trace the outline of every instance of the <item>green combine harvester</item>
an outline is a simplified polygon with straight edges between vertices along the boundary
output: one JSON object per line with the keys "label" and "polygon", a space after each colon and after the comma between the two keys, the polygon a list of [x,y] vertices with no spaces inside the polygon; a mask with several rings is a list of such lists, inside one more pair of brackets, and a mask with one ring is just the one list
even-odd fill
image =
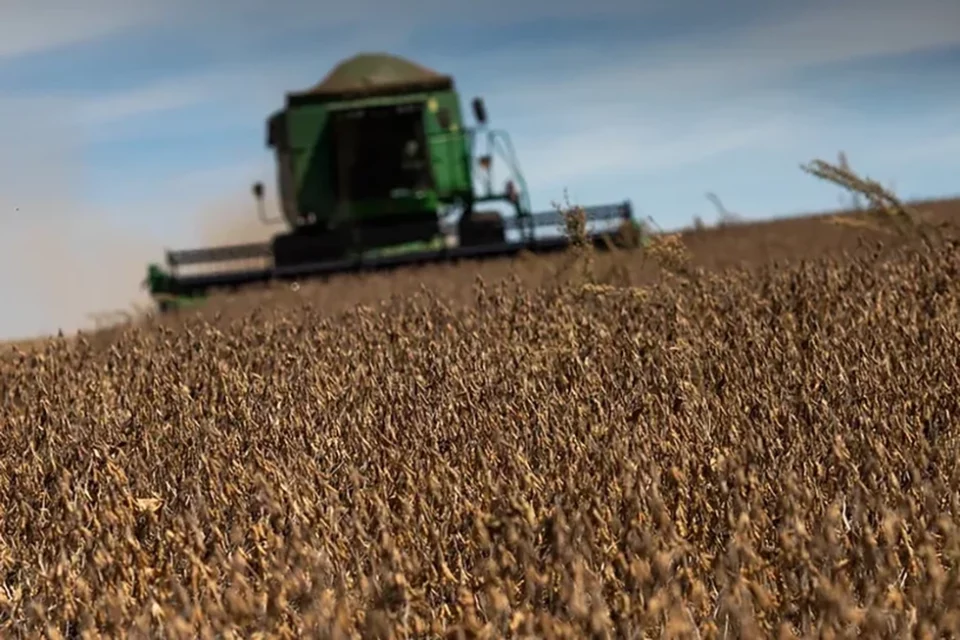
{"label": "green combine harvester", "polygon": [[[538,253],[564,250],[571,240],[561,234],[538,238],[537,230],[562,227],[565,221],[560,211],[532,214],[524,181],[508,134],[487,128],[486,106],[478,97],[471,102],[477,126],[466,128],[454,79],[400,58],[381,54],[362,54],[340,63],[321,83],[306,91],[286,95],[286,107],[268,118],[267,143],[275,154],[281,219],[271,220],[265,215],[263,184],[254,184],[253,191],[264,224],[285,223],[288,229],[268,242],[166,252],[166,267],[150,264],[146,284],[162,312],[202,299],[210,290],[233,290],[270,281],[298,281],[342,273],[514,255],[524,251]],[[601,245],[624,229],[637,229],[629,201],[583,209],[589,240]],[[494,190],[492,172],[494,155],[504,162],[509,174],[501,190]],[[256,268],[231,268],[228,263],[261,262]],[[509,215],[488,207],[499,202]],[[598,224],[607,228],[600,231],[590,228]]]}

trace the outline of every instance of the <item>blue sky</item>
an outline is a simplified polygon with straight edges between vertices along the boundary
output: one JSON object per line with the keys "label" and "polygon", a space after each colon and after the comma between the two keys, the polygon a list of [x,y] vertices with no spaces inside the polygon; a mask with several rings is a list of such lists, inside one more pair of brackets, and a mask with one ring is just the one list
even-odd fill
{"label": "blue sky", "polygon": [[89,322],[89,313],[124,308],[144,300],[137,288],[147,262],[161,259],[163,248],[264,238],[277,229],[259,227],[248,186],[257,179],[272,185],[272,164],[264,139],[265,119],[289,91],[315,84],[337,61],[361,51],[394,52],[455,76],[465,99],[483,94],[495,126],[511,131],[536,209],[547,209],[568,190],[573,201],[585,205],[629,200],[666,229],[716,217],[705,192],[718,193],[727,208],[754,219],[839,206],[842,194],[799,171],[799,163],[845,151],[854,167],[911,198],[959,193],[960,159],[960,4],[953,0],[859,0],[774,3],[745,0],[711,4],[689,0],[604,0],[598,3],[416,0],[406,3],[367,0],[351,3],[292,0],[213,2],[162,0],[6,0],[0,12],[0,214],[0,292],[8,308],[0,322],[0,338],[74,329]]}

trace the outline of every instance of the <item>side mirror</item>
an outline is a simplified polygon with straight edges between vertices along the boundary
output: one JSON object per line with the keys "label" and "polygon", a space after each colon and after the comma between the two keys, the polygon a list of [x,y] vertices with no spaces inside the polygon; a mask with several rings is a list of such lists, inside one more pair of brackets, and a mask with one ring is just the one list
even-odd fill
{"label": "side mirror", "polygon": [[487,123],[487,114],[483,98],[477,97],[472,102],[473,110],[476,120],[482,125]]}
{"label": "side mirror", "polygon": [[252,192],[256,199],[259,200],[263,198],[264,190],[263,183],[259,182],[253,183]]}

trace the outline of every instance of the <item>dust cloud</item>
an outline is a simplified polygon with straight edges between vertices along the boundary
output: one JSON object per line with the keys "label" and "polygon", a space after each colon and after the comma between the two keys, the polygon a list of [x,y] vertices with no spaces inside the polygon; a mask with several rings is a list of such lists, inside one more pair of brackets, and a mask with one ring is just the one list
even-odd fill
{"label": "dust cloud", "polygon": [[144,259],[160,250],[147,235],[136,231],[105,211],[96,211],[84,190],[82,134],[64,115],[62,103],[54,100],[9,98],[0,94],[0,121],[10,124],[0,130],[0,299],[4,308],[0,316],[0,340],[54,334],[59,330],[69,333],[94,325],[93,312],[129,309],[146,300],[138,288],[145,270]]}
{"label": "dust cloud", "polygon": [[[196,218],[198,226],[197,234],[204,246],[212,246],[247,243],[266,242],[274,235],[285,228],[282,223],[266,224],[261,220],[256,201],[249,190],[242,190],[208,202],[199,209]],[[265,217],[269,220],[277,220],[280,216],[279,209],[274,198],[268,189],[264,199]]]}
{"label": "dust cloud", "polygon": [[[198,208],[194,217],[195,223],[194,237],[198,238],[197,244],[189,248],[222,246],[253,243],[268,243],[274,235],[282,232],[287,228],[280,217],[279,209],[268,197],[264,204],[264,216],[269,223],[261,219],[256,202],[251,193],[238,190],[220,198],[209,200]],[[182,267],[182,273],[203,273],[253,269],[258,269],[269,266],[269,259],[251,259]]]}
{"label": "dust cloud", "polygon": [[[44,202],[41,198],[0,198],[0,295],[6,309],[0,316],[0,340],[28,338],[57,334],[58,329],[69,335],[80,329],[91,329],[103,322],[114,321],[151,307],[151,300],[142,285],[148,262],[162,262],[165,249],[264,242],[283,229],[282,225],[266,225],[260,220],[252,197],[244,198],[242,193],[226,195],[198,205],[195,210],[196,230],[183,246],[169,247],[140,228],[111,219],[107,214],[92,211],[81,201]],[[268,215],[274,219],[278,212],[268,204]],[[243,264],[233,264],[226,268],[243,268]]]}
{"label": "dust cloud", "polygon": [[[0,194],[0,293],[7,309],[0,317],[0,340],[30,338],[56,334],[59,329],[69,335],[80,329],[91,329],[105,322],[117,321],[151,307],[151,300],[142,285],[149,262],[162,262],[165,249],[264,242],[285,228],[282,224],[265,225],[260,219],[253,197],[242,192],[229,194],[197,204],[193,214],[196,228],[184,246],[171,247],[152,237],[142,228],[112,219],[106,213],[93,211],[80,199],[52,201],[37,197],[8,198]],[[278,208],[267,198],[266,214],[271,220],[279,217]],[[242,268],[248,265],[235,263],[231,265],[215,265],[210,268]]]}
{"label": "dust cloud", "polygon": [[[281,228],[261,224],[249,185],[238,185],[222,196],[215,192],[191,202],[153,202],[116,211],[93,205],[84,184],[83,132],[62,115],[58,101],[10,99],[0,94],[0,121],[16,124],[0,129],[0,306],[0,341],[55,335],[59,329],[69,335],[153,306],[142,284],[149,262],[162,262],[165,249],[267,240]],[[182,247],[168,247],[168,238],[155,237],[156,224],[149,224],[174,210],[183,211],[195,227],[187,233]],[[269,215],[277,215],[269,190],[266,201]]]}
{"label": "dust cloud", "polygon": [[[55,334],[59,329],[68,335],[79,329],[95,328],[107,315],[117,317],[136,312],[150,301],[140,286],[150,257],[163,250],[146,238],[97,216],[83,215],[77,220],[56,220],[46,216],[39,221],[5,221],[0,236],[0,266],[4,274],[0,286],[8,311],[0,316],[0,339],[29,338]],[[29,204],[25,204],[20,211],[37,211]]]}
{"label": "dust cloud", "polygon": [[[86,183],[85,128],[72,119],[62,100],[48,97],[24,98],[0,94],[0,121],[10,124],[0,129],[0,301],[0,341],[49,335],[61,330],[67,335],[153,306],[142,284],[149,262],[162,262],[165,249],[266,241],[285,226],[262,224],[247,178],[260,179],[267,185],[265,204],[268,218],[278,218],[278,208],[271,181],[272,164],[232,169],[225,180],[216,173],[196,178],[203,184],[157,191],[174,196],[115,209],[93,205]],[[157,237],[157,223],[175,211],[179,231],[168,230],[167,238]]]}

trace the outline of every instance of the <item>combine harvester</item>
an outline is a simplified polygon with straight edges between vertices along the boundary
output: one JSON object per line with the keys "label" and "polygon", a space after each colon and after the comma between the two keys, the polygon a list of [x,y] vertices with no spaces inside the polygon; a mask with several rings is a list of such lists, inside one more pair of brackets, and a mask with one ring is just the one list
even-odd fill
{"label": "combine harvester", "polygon": [[[472,103],[477,128],[466,128],[453,79],[395,56],[364,54],[341,62],[321,83],[307,91],[287,94],[285,107],[268,119],[267,144],[275,152],[281,218],[269,220],[264,211],[262,183],[252,187],[263,223],[285,223],[290,228],[268,242],[166,252],[166,268],[151,263],[145,284],[162,312],[202,299],[210,290],[233,290],[270,281],[299,281],[343,273],[514,255],[524,252],[541,253],[563,250],[571,243],[566,236],[538,237],[536,230],[566,222],[559,211],[531,214],[525,183],[507,133],[488,129],[485,105],[478,97]],[[601,246],[625,228],[632,234],[637,227],[629,202],[584,208],[588,239]],[[499,193],[493,190],[492,164],[495,153],[505,163],[510,175]],[[500,202],[510,215],[477,208]],[[256,268],[230,268],[228,264],[261,262]],[[607,229],[595,231],[598,222]]]}

